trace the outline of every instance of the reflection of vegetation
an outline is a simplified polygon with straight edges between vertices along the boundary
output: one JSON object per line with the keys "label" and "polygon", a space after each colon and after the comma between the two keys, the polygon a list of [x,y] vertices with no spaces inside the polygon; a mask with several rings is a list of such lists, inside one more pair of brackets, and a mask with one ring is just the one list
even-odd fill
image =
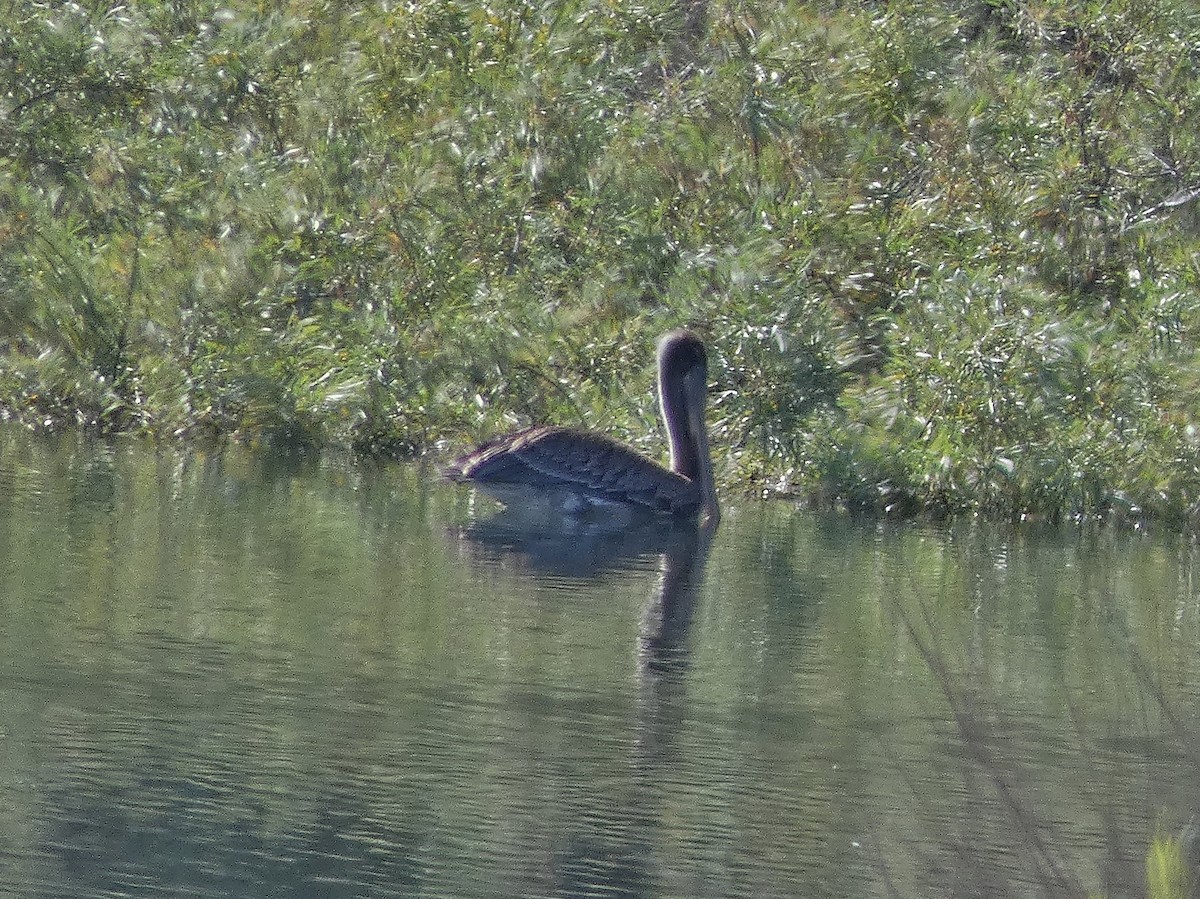
{"label": "reflection of vegetation", "polygon": [[495,0],[350,6],[339,1],[145,3],[11,5],[0,40],[0,410],[32,423],[183,435],[213,433],[292,444],[350,443],[370,452],[423,451],[443,438],[458,443],[527,418],[602,422],[630,435],[648,432],[648,346],[665,325],[687,320],[707,330],[715,345],[718,445],[728,447],[725,477],[880,509],[978,509],[1001,514],[1156,513],[1184,523],[1200,511],[1198,420],[1195,186],[1200,177],[1200,18],[1189,5],[1155,0],[853,4],[551,3]]}

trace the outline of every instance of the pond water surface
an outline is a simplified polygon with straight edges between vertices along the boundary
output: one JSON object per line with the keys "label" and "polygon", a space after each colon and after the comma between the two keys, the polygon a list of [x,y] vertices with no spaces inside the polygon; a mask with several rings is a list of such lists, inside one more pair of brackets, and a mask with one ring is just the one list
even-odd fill
{"label": "pond water surface", "polygon": [[1194,546],[1172,536],[865,523],[797,511],[784,503],[729,505],[718,532],[591,533],[582,528],[515,529],[484,499],[438,482],[419,466],[284,460],[239,451],[176,453],[141,444],[35,440],[0,429],[0,896],[394,896],[899,897],[1144,895],[1151,841],[1180,835],[1186,861],[1200,810],[1200,598]]}

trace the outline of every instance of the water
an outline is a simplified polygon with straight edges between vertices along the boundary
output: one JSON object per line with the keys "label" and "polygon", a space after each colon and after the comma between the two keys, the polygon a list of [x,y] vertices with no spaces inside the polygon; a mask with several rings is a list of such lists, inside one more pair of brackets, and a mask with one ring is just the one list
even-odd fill
{"label": "water", "polygon": [[1194,546],[1178,538],[981,527],[880,526],[763,503],[729,508],[717,535],[655,531],[637,535],[512,531],[468,492],[439,485],[421,467],[270,459],[239,452],[179,454],[130,443],[41,442],[0,430],[0,896],[398,896],[897,897],[1146,895],[1146,858],[1153,838],[1179,836],[1200,805],[1200,602]]}

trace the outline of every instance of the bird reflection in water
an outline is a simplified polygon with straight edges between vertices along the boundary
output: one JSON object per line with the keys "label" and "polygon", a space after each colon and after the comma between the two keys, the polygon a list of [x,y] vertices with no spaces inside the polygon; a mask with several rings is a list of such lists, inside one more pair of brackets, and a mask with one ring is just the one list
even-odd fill
{"label": "bird reflection in water", "polygon": [[604,434],[568,428],[536,426],[491,441],[447,466],[445,474],[450,480],[469,483],[500,500],[505,508],[493,517],[474,521],[461,534],[483,554],[514,554],[536,570],[561,576],[592,577],[640,557],[659,556],[660,577],[643,621],[641,657],[649,670],[668,669],[686,658],[686,642],[694,608],[696,588],[720,516],[706,425],[707,357],[702,340],[686,330],[675,330],[660,338],[657,355],[658,395],[669,444],[670,468],[660,465]]}
{"label": "bird reflection in water", "polygon": [[621,528],[568,518],[560,520],[557,526],[532,527],[528,516],[502,509],[490,517],[475,519],[458,531],[460,552],[469,560],[485,565],[515,561],[516,565],[540,576],[586,580],[638,565],[638,561],[657,556],[658,575],[642,618],[639,642],[639,663],[657,674],[686,668],[690,627],[707,557],[719,523],[711,518],[702,521],[653,518]]}

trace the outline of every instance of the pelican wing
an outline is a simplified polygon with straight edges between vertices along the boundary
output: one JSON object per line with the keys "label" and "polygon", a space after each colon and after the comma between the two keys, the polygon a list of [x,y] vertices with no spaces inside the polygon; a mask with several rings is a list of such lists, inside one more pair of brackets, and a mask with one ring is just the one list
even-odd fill
{"label": "pelican wing", "polygon": [[448,473],[456,479],[574,490],[599,500],[637,505],[658,513],[682,515],[693,513],[702,500],[696,483],[667,469],[605,435],[557,427],[533,427],[494,441],[453,464]]}

